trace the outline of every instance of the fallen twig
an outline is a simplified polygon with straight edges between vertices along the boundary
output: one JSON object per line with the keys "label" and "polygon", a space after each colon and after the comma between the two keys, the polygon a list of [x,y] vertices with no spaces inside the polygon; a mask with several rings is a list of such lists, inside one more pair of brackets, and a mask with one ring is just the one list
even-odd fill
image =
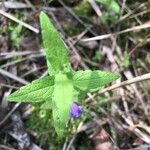
{"label": "fallen twig", "polygon": [[92,99],[99,95],[112,90],[125,86],[135,83],[146,80],[150,79],[150,73],[149,73],[139,76],[136,77],[126,81],[120,82],[122,83],[117,83],[109,87],[103,89],[99,92],[95,94],[91,97],[90,97],[85,101],[88,102],[92,97]]}
{"label": "fallen twig", "polygon": [[135,83],[146,80],[150,79],[150,73],[149,73],[139,76],[136,77],[126,81],[124,81],[120,83],[115,84],[100,91],[99,94],[101,94],[107,92],[111,90],[113,90],[117,88],[129,85]]}
{"label": "fallen twig", "polygon": [[0,123],[0,126],[2,126],[12,114],[20,105],[22,103],[16,103],[14,106],[4,118]]}
{"label": "fallen twig", "polygon": [[5,70],[0,68],[0,74],[1,74],[10,78],[14,80],[20,82],[18,83],[27,84],[30,83],[24,79],[21,78]]}
{"label": "fallen twig", "polygon": [[145,23],[141,25],[126,29],[119,32],[107,34],[102,35],[93,37],[92,38],[84,39],[81,41],[88,42],[86,41],[100,40],[109,38],[115,35],[118,35],[129,32],[143,29],[150,28],[150,22],[146,23]]}
{"label": "fallen twig", "polygon": [[36,33],[39,33],[39,30],[30,25],[26,23],[21,21],[10,14],[5,12],[6,11],[0,10],[0,14],[18,23],[23,26]]}

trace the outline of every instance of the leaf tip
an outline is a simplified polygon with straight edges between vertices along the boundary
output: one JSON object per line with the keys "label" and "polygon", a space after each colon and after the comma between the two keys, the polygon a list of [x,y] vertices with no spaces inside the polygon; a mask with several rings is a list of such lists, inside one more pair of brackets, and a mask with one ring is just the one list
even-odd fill
{"label": "leaf tip", "polygon": [[44,14],[45,16],[45,12],[43,11],[40,12],[40,16],[41,18]]}
{"label": "leaf tip", "polygon": [[119,73],[115,73],[116,79],[120,78],[121,77]]}
{"label": "leaf tip", "polygon": [[10,95],[6,96],[6,100],[10,102],[14,101],[13,96],[11,93]]}

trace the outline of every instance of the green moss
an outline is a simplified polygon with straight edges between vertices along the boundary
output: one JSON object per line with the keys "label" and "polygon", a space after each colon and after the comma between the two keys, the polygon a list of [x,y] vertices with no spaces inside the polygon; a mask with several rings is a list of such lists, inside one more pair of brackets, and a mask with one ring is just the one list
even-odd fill
{"label": "green moss", "polygon": [[79,4],[74,7],[74,10],[77,15],[82,16],[87,16],[87,17],[91,15],[92,9],[88,2],[86,1],[88,0],[82,0]]}
{"label": "green moss", "polygon": [[11,34],[10,33],[10,37],[12,44],[12,46],[18,49],[19,49],[20,44],[21,40],[21,38],[22,34],[21,36],[22,26],[19,24],[15,25],[10,25],[9,29]]}

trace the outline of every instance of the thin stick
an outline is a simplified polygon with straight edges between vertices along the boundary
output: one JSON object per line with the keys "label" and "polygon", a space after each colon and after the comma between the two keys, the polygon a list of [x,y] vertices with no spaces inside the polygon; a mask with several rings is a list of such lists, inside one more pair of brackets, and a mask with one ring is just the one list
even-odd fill
{"label": "thin stick", "polygon": [[21,78],[5,70],[0,68],[0,74],[1,74],[10,78],[14,80],[19,82],[20,83],[24,84],[25,85],[29,83],[29,82],[24,79]]}
{"label": "thin stick", "polygon": [[91,5],[95,11],[98,16],[101,17],[102,13],[99,8],[95,1],[93,0],[88,0],[88,1]]}
{"label": "thin stick", "polygon": [[6,17],[18,23],[32,31],[38,34],[39,32],[39,30],[28,24],[21,21],[8,13],[4,12],[6,11],[0,10],[0,14],[1,14]]}
{"label": "thin stick", "polygon": [[149,73],[139,76],[136,77],[126,81],[124,81],[120,83],[115,84],[109,87],[105,88],[98,93],[101,94],[107,92],[111,90],[113,90],[117,88],[129,85],[135,83],[146,80],[150,79],[150,73]]}
{"label": "thin stick", "polygon": [[91,38],[81,40],[85,42],[87,41],[100,40],[109,38],[115,35],[118,35],[129,32],[143,29],[150,28],[150,22],[137,26],[123,30],[119,32],[108,34],[106,34],[98,36],[93,37]]}
{"label": "thin stick", "polygon": [[92,99],[98,96],[99,95],[112,90],[125,86],[135,83],[146,80],[150,79],[150,73],[149,73],[142,75],[131,79],[126,81],[124,81],[120,83],[115,84],[109,87],[103,89],[97,93],[86,99],[86,102],[89,102],[91,99],[92,97]]}
{"label": "thin stick", "polygon": [[21,102],[17,103],[15,105],[4,118],[0,123],[0,126],[3,125],[12,114],[21,104]]}
{"label": "thin stick", "polygon": [[29,6],[24,3],[20,2],[17,2],[13,1],[15,2],[10,1],[6,1],[4,2],[0,2],[0,5],[4,4],[3,5],[6,7],[4,8],[13,9],[20,9],[31,8]]}
{"label": "thin stick", "polygon": [[58,1],[64,8],[65,9],[79,22],[80,23],[91,33],[95,36],[97,35],[90,27],[89,29],[89,25],[85,23],[85,22],[80,19],[81,18],[77,16],[74,12],[73,10],[72,12],[72,9],[65,5],[65,4],[62,0],[58,0]]}

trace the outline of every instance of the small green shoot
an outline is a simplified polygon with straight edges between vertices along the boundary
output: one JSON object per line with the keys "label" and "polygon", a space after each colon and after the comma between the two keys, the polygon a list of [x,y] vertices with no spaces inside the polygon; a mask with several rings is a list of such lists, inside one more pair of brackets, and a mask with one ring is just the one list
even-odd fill
{"label": "small green shoot", "polygon": [[119,5],[116,1],[117,0],[96,0],[97,2],[105,6],[106,10],[106,12],[103,12],[101,18],[101,20],[105,23],[107,23],[109,20],[110,22],[115,24],[118,20],[120,15],[121,15],[121,9]]}
{"label": "small green shoot", "polygon": [[22,27],[19,23],[18,25],[14,25],[16,26],[12,25],[9,27],[9,28],[11,35],[10,33],[10,38],[14,47],[18,49],[19,49],[19,48],[21,41],[21,35]]}
{"label": "small green shoot", "polygon": [[128,50],[124,51],[124,59],[122,63],[119,65],[122,67],[126,67],[126,68],[130,66],[130,58],[128,52],[126,51]]}
{"label": "small green shoot", "polygon": [[74,102],[78,102],[80,94],[84,92],[88,92],[96,90],[102,86],[111,82],[119,78],[119,74],[97,70],[95,71],[88,70],[84,71],[78,71],[76,72],[72,70],[69,60],[68,53],[67,55],[68,50],[65,44],[61,38],[59,34],[47,16],[44,12],[40,12],[40,21],[41,29],[43,40],[43,44],[46,56],[47,64],[48,68],[49,76],[36,80],[29,84],[23,87],[19,90],[8,96],[8,100],[12,102],[28,102],[32,103],[37,102],[43,102],[41,108],[46,109],[48,108],[52,110],[54,125],[56,131],[59,137],[63,137],[69,120],[71,117],[71,106]]}

